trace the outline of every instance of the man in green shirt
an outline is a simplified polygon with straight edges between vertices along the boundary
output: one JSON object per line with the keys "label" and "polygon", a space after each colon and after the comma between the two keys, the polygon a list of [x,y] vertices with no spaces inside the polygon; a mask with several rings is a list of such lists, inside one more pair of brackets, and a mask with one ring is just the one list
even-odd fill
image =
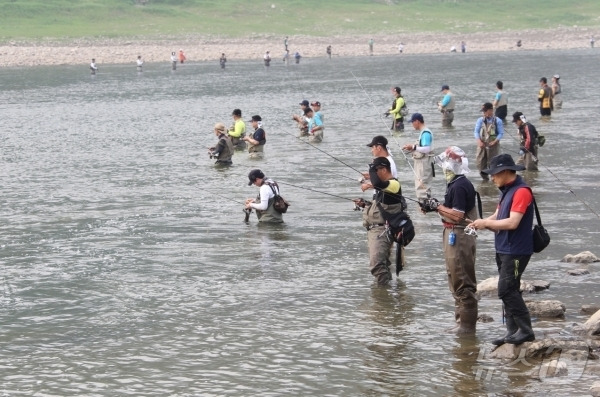
{"label": "man in green shirt", "polygon": [[232,116],[234,120],[234,124],[230,127],[228,133],[232,140],[233,145],[236,150],[244,150],[246,147],[246,143],[242,138],[245,136],[246,128],[244,121],[242,119],[242,113],[240,109],[233,109]]}

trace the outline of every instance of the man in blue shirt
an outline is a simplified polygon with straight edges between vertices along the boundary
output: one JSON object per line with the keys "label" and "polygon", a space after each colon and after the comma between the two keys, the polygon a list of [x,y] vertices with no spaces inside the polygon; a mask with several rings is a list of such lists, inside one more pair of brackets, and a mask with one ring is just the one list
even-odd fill
{"label": "man in blue shirt", "polygon": [[412,153],[414,164],[413,170],[415,174],[415,187],[417,199],[420,203],[431,196],[431,190],[430,186],[432,181],[433,173],[432,167],[433,159],[433,137],[432,133],[425,125],[423,116],[419,113],[414,113],[411,117],[410,121],[414,129],[419,132],[419,140],[414,144],[407,144],[403,146],[403,150]]}
{"label": "man in blue shirt", "polygon": [[453,94],[450,90],[449,85],[443,85],[441,90],[444,95],[443,99],[438,103],[438,108],[442,114],[442,125],[447,127],[451,126],[454,118],[455,100]]}
{"label": "man in blue shirt", "polygon": [[474,136],[476,140],[477,146],[476,160],[478,169],[483,180],[489,180],[488,174],[483,171],[490,167],[490,162],[492,158],[500,154],[500,142],[504,133],[504,129],[502,120],[493,114],[494,108],[490,102],[485,102],[482,107],[483,116],[477,120],[474,131]]}

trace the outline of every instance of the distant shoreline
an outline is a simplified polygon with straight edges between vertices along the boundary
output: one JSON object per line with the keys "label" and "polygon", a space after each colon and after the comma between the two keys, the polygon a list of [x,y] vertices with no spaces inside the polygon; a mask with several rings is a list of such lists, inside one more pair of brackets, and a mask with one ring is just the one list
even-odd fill
{"label": "distant shoreline", "polygon": [[[44,40],[23,42],[15,41],[3,42],[0,46],[0,67],[20,67],[44,65],[88,65],[91,59],[95,57],[97,65],[134,63],[140,54],[146,63],[169,62],[171,52],[183,49],[189,62],[213,60],[217,63],[221,53],[225,53],[229,60],[261,60],[265,51],[269,50],[274,61],[280,60],[284,53],[283,37],[217,38],[199,36],[184,38],[180,40],[164,39],[98,39]],[[591,35],[600,40],[600,28],[572,28],[494,32],[480,32],[467,34],[445,33],[416,33],[393,35],[312,37],[298,35],[289,37],[289,48],[291,58],[296,50],[304,57],[326,57],[325,48],[331,44],[334,56],[369,56],[368,42],[371,37],[374,41],[374,56],[399,54],[398,45],[403,42],[403,54],[423,54],[446,53],[454,46],[459,54],[461,40],[466,42],[466,52],[498,52],[524,50],[547,50],[589,48]],[[518,48],[516,44],[520,38],[523,47]]]}

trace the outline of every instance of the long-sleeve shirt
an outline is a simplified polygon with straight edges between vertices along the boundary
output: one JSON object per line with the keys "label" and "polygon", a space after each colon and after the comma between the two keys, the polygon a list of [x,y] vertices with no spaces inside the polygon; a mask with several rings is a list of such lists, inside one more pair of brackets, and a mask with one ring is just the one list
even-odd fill
{"label": "long-sleeve shirt", "polygon": [[504,128],[502,120],[494,116],[489,118],[481,117],[477,120],[474,130],[474,137],[477,139],[481,139],[480,133],[482,128],[484,124],[484,118],[486,125],[490,125],[495,122],[495,132],[497,140],[501,140],[503,136],[504,132]]}

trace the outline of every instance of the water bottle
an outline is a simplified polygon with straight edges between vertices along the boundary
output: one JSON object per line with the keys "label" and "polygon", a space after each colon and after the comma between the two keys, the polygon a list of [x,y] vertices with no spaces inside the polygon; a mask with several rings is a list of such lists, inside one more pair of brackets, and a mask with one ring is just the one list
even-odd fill
{"label": "water bottle", "polygon": [[454,246],[456,241],[456,235],[454,231],[452,230],[449,235],[448,238],[448,243],[450,246]]}

